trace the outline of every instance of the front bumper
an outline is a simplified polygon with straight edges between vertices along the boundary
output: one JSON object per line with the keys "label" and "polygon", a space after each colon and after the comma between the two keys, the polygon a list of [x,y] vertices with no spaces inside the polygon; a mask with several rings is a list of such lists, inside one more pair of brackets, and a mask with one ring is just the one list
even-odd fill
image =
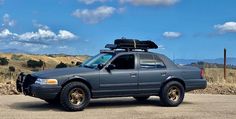
{"label": "front bumper", "polygon": [[33,77],[29,75],[20,74],[16,82],[16,85],[18,92],[22,92],[25,95],[27,95],[43,99],[55,99],[60,92],[61,90],[61,86],[55,85],[45,85],[35,84],[35,79],[36,81],[35,77]]}
{"label": "front bumper", "polygon": [[30,84],[29,91],[30,96],[31,96],[43,99],[55,99],[58,94],[60,93],[61,87],[61,86],[50,85],[46,85],[32,84],[31,86]]}
{"label": "front bumper", "polygon": [[206,79],[189,79],[184,81],[185,83],[185,89],[186,91],[190,91],[198,89],[205,89],[207,87],[207,83]]}

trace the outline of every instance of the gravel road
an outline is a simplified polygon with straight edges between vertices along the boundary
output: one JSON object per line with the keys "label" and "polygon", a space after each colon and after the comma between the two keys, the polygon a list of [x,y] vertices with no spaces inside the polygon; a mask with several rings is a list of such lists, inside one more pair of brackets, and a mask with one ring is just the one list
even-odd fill
{"label": "gravel road", "polygon": [[112,98],[98,99],[92,100],[88,107],[82,112],[67,112],[62,109],[59,105],[50,105],[43,101],[38,99],[26,96],[21,95],[7,96],[0,96],[0,118],[3,119],[158,119],[156,118],[165,119],[201,119],[201,118],[208,119],[236,119],[236,95],[227,95],[191,94],[186,94],[184,102],[180,106],[176,107],[162,107],[158,97],[151,97],[148,101],[141,103],[137,102],[132,98]]}

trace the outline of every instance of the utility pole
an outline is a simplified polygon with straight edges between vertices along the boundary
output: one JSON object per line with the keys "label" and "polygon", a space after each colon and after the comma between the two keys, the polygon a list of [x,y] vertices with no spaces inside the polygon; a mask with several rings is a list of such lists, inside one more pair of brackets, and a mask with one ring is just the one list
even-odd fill
{"label": "utility pole", "polygon": [[226,48],[224,48],[224,78],[226,81]]}

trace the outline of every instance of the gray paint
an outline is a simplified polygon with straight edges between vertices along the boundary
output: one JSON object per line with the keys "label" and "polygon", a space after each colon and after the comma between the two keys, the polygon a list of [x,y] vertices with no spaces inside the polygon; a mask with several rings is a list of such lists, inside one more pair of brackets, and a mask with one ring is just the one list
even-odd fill
{"label": "gray paint", "polygon": [[[69,81],[74,79],[81,80],[85,81],[91,85],[92,98],[99,97],[122,96],[147,95],[158,95],[161,87],[165,82],[171,80],[176,79],[181,80],[185,83],[186,91],[203,88],[207,87],[206,86],[206,80],[201,78],[200,73],[200,69],[193,67],[184,67],[175,65],[170,59],[165,56],[161,54],[148,52],[116,52],[116,56],[113,57],[104,67],[104,68],[99,70],[98,68],[93,69],[89,68],[80,67],[66,68],[49,70],[38,72],[31,75],[41,78],[54,78],[58,79],[60,86]],[[111,70],[109,73],[105,68],[117,57],[126,54],[135,54],[135,69],[123,70]],[[167,68],[153,69],[141,69],[139,66],[139,54],[144,53],[155,55],[159,57],[163,61]]]}

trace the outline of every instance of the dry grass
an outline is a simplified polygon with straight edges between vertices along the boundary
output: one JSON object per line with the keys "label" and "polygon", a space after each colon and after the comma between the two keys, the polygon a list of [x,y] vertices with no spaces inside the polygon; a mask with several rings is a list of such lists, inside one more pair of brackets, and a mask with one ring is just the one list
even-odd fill
{"label": "dry grass", "polygon": [[224,83],[228,84],[226,83],[232,84],[236,84],[236,70],[234,69],[227,69],[227,72],[226,79],[224,79],[224,75],[223,71],[224,72],[223,68],[206,68],[205,71],[205,77],[208,81],[210,83],[219,83],[223,84],[221,83],[225,84]]}
{"label": "dry grass", "polygon": [[203,90],[198,90],[192,91],[192,93],[209,94],[216,94],[233,95],[231,94],[236,95],[236,70],[234,69],[227,69],[227,77],[228,78],[224,79],[224,72],[223,68],[206,68],[205,71],[205,77],[208,82],[207,88]]}
{"label": "dry grass", "polygon": [[[46,65],[44,68],[46,69],[50,69],[55,68],[55,66],[61,62],[65,63],[69,66],[72,66],[76,64],[71,64],[72,60],[74,63],[78,62],[82,62],[89,57],[85,56],[50,56],[52,57],[45,55],[39,55],[21,54],[14,54],[6,53],[2,53],[1,52],[0,57],[7,57],[5,58],[9,59],[9,64],[4,66],[0,65],[0,83],[3,82],[5,82],[16,79],[18,74],[21,72],[30,73],[32,73],[32,71],[39,71],[43,69],[41,68],[28,68],[26,62],[29,60],[40,60],[44,61]],[[16,71],[10,74],[9,70],[9,66],[14,66],[16,70]]]}

